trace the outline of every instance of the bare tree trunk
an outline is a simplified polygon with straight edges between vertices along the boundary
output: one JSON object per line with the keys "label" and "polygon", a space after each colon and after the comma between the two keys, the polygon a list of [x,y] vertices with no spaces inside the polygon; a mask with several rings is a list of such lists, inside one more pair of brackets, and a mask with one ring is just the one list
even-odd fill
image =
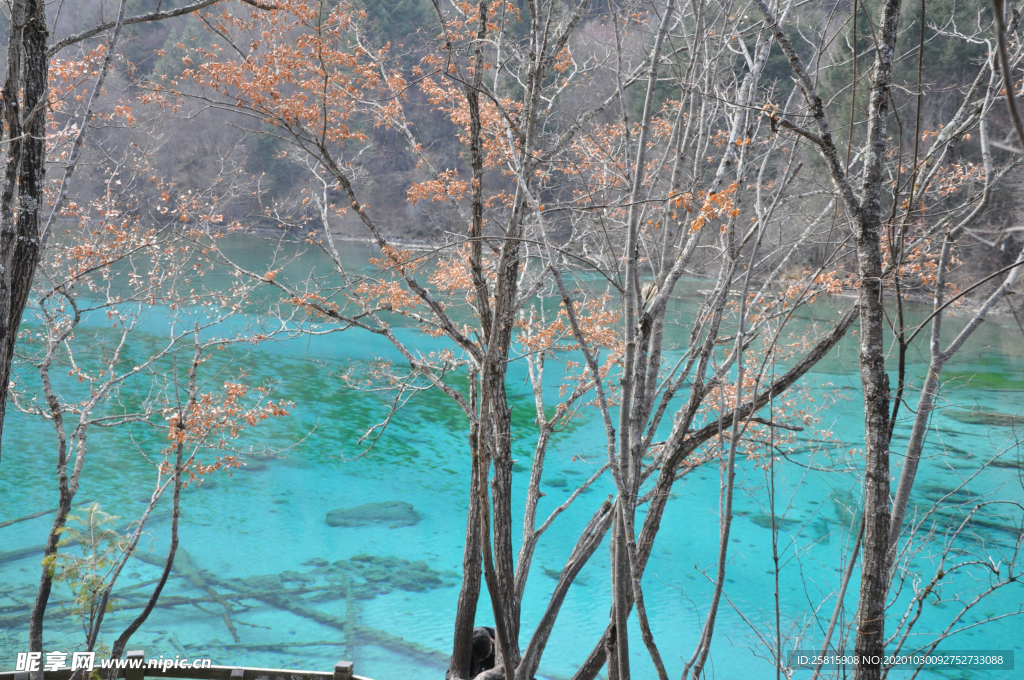
{"label": "bare tree trunk", "polygon": [[[470,444],[472,451],[472,468],[465,543],[462,572],[462,581],[457,606],[454,629],[453,650],[449,668],[450,678],[461,679],[470,677],[472,657],[472,633],[474,629],[481,584],[481,532],[480,495],[478,487],[478,479],[482,476],[479,470],[480,458],[477,448],[478,424],[471,424],[470,437]],[[476,407],[476,374],[470,373],[471,406]]]}
{"label": "bare tree trunk", "polygon": [[[674,13],[674,0],[667,0],[651,54],[647,77],[647,85],[636,145],[636,157],[633,162],[627,221],[626,264],[624,294],[625,351],[622,362],[621,397],[618,435],[619,439],[618,512],[615,518],[612,537],[613,547],[612,584],[613,608],[618,639],[617,643],[620,680],[630,680],[628,629],[627,622],[634,599],[634,570],[638,586],[640,579],[639,573],[630,562],[628,539],[635,514],[636,499],[640,484],[640,468],[642,464],[641,426],[647,419],[647,413],[638,414],[647,401],[642,391],[646,385],[647,349],[638,336],[637,318],[642,311],[639,277],[639,240],[638,225],[640,210],[639,198],[645,172],[645,163],[662,47]],[[645,641],[660,675],[664,675],[660,657],[644,622]],[[628,136],[630,128],[622,88],[620,65],[618,83],[624,133]],[[617,56],[621,52],[617,43]]]}
{"label": "bare tree trunk", "polygon": [[[1024,149],[1024,124],[1016,100],[1016,90],[1012,75],[1012,71],[1007,48],[1007,29],[1005,17],[1005,0],[992,0],[994,13],[998,50],[998,56],[1002,80],[1005,90],[1008,111],[1022,149]],[[1018,11],[1015,7],[1012,11],[1011,20]]]}
{"label": "bare tree trunk", "polygon": [[[124,651],[130,638],[145,622],[155,607],[171,572],[179,542],[178,531],[180,512],[180,502],[183,444],[179,441],[176,447],[176,459],[175,463],[172,518],[170,544],[166,561],[161,576],[144,608],[114,642],[111,648],[111,658],[118,659]],[[117,680],[118,668],[110,669],[108,680]],[[192,381],[194,390],[194,371],[197,366],[193,365]],[[192,405],[193,401],[190,397],[188,407]],[[90,648],[95,642],[94,638],[90,643]],[[98,625],[95,633],[99,632]],[[184,422],[183,417],[180,422]]]}
{"label": "bare tree trunk", "polygon": [[[720,503],[720,540],[715,587],[698,646],[693,656],[685,665],[683,675],[684,680],[689,675],[692,667],[692,679],[699,680],[703,675],[715,627],[718,609],[725,584],[725,578],[731,526],[735,483],[736,450],[741,435],[739,405],[743,395],[744,379],[744,344],[747,295],[749,290],[750,274],[748,269],[740,299],[739,324],[736,334],[735,348],[737,369],[735,385],[735,398],[736,408],[734,408],[729,449],[723,473],[722,492]],[[725,433],[724,421],[719,421],[720,432],[719,437],[720,443]]]}
{"label": "bare tree trunk", "polygon": [[[469,499],[461,584],[454,626],[453,649],[449,667],[449,676],[454,679],[469,678],[472,671],[472,639],[481,587],[481,568],[483,529],[481,498],[485,495],[480,487],[481,482],[486,479],[486,470],[480,471],[482,454],[480,436],[480,421],[470,424],[471,471]],[[492,320],[489,291],[482,264],[483,190],[483,155],[479,95],[482,83],[483,40],[487,30],[487,1],[480,0],[479,11],[483,18],[478,23],[477,41],[474,47],[473,74],[472,81],[464,86],[470,117],[471,161],[473,176],[470,234],[470,266],[476,291],[476,301],[485,343],[489,342]],[[479,414],[479,373],[471,370],[469,375],[470,405],[474,413]],[[439,6],[435,4],[443,29],[445,25]]]}
{"label": "bare tree trunk", "polygon": [[855,680],[878,680],[881,676],[881,658],[884,654],[884,622],[886,597],[888,590],[888,557],[890,523],[889,430],[890,392],[883,345],[885,317],[883,302],[881,238],[882,222],[882,189],[884,160],[887,149],[887,121],[890,98],[889,89],[901,4],[901,0],[885,0],[880,21],[880,39],[876,51],[868,116],[867,148],[855,238],[859,265],[860,291],[860,336],[859,359],[865,410],[864,530],[862,571],[855,646],[856,659]]}
{"label": "bare tree trunk", "polygon": [[510,640],[509,622],[506,613],[506,604],[495,566],[494,551],[491,544],[490,513],[491,502],[488,494],[487,475],[489,471],[489,460],[486,458],[477,465],[478,477],[476,483],[479,497],[481,542],[484,573],[491,602],[495,625],[497,649],[495,651],[496,663],[506,679],[513,678],[513,670],[517,664],[518,659]]}
{"label": "bare tree trunk", "polygon": [[[40,365],[40,374],[44,392],[57,440],[57,474],[59,501],[58,509],[49,533],[44,552],[44,560],[36,596],[30,616],[29,633],[30,651],[43,652],[42,634],[45,612],[52,587],[53,577],[51,561],[56,554],[61,531],[65,525],[77,491],[80,468],[81,447],[77,449],[76,461],[71,475],[68,474],[69,439],[74,441],[77,429],[68,437],[63,416],[63,409],[51,385],[50,368],[54,359],[55,350],[72,332],[81,318],[76,307],[74,319],[57,337],[50,337],[49,350]],[[43,671],[35,671],[32,680],[43,680]]]}
{"label": "bare tree trunk", "polygon": [[[824,104],[806,67],[764,0],[757,0],[758,6],[789,61],[818,130],[817,135],[791,124],[785,124],[816,144],[829,167],[830,174],[856,226],[855,237],[859,269],[860,350],[859,359],[865,408],[864,532],[862,574],[855,650],[859,660],[881,658],[884,651],[884,622],[890,518],[889,465],[889,384],[883,349],[884,334],[883,277],[881,243],[884,166],[887,147],[887,120],[891,98],[889,90],[902,0],[884,0],[879,24],[868,114],[867,138],[859,198],[855,193],[838,155],[824,108]],[[858,663],[855,669],[855,680],[875,680],[881,677],[881,663]]]}
{"label": "bare tree trunk", "polygon": [[[889,458],[888,435],[889,409],[889,383],[883,349],[884,315],[881,280],[881,257],[879,242],[880,221],[875,221],[873,226],[862,223],[858,246],[861,276],[860,361],[865,410],[864,479],[864,546],[856,642],[854,647],[859,660],[882,656],[884,649],[884,618],[887,587],[887,558],[890,517]],[[881,665],[858,663],[855,675],[856,680],[875,680],[880,677]]]}
{"label": "bare tree trunk", "polygon": [[505,241],[499,263],[492,329],[482,368],[479,450],[482,457],[478,494],[480,498],[483,541],[491,541],[488,523],[487,475],[492,461],[494,473],[491,485],[493,514],[493,546],[483,546],[485,573],[496,616],[505,620],[496,622],[497,632],[507,635],[499,647],[504,646],[510,670],[518,665],[520,653],[518,643],[519,615],[515,600],[514,557],[512,547],[512,518],[511,499],[512,483],[511,430],[511,413],[507,403],[505,380],[508,354],[513,326],[518,273],[520,263],[518,233]]}
{"label": "bare tree trunk", "polygon": [[11,364],[21,318],[29,295],[40,254],[39,233],[45,170],[45,125],[47,114],[48,59],[46,45],[48,34],[44,0],[12,0],[10,21],[7,68],[3,94],[3,114],[8,136],[7,160],[0,192],[0,431],[1,435],[10,381]]}
{"label": "bare tree trunk", "polygon": [[582,568],[601,544],[610,524],[614,507],[607,499],[597,510],[582,533],[567,561],[545,611],[524,653],[522,662],[517,672],[516,680],[530,680],[535,674],[559,611],[570,586]]}
{"label": "bare tree trunk", "polygon": [[[43,625],[45,613],[53,583],[53,574],[48,559],[56,555],[61,530],[65,524],[72,505],[73,495],[67,491],[66,458],[66,446],[63,439],[58,447],[63,451],[59,456],[64,462],[63,466],[64,472],[59,473],[61,480],[61,490],[59,507],[47,539],[44,552],[44,564],[29,621],[29,650],[35,652],[43,652]],[[32,672],[32,680],[43,680],[43,670]]]}
{"label": "bare tree trunk", "polygon": [[617,637],[615,647],[617,651],[617,677],[621,680],[630,679],[628,627],[628,619],[632,606],[632,593],[629,582],[629,568],[625,546],[625,533],[621,513],[617,512],[614,517],[613,528],[610,544],[612,561],[611,567],[611,580],[613,604],[613,622]]}

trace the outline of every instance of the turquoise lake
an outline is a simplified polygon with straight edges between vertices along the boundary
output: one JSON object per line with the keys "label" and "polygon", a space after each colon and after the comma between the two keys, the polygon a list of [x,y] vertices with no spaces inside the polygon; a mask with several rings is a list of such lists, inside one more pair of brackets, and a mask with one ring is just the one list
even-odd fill
{"label": "turquoise lake", "polygon": [[[357,391],[343,380],[343,372],[399,356],[384,340],[357,330],[232,349],[232,365],[248,369],[248,383],[278,382],[278,396],[296,403],[293,415],[264,422],[240,443],[268,449],[229,476],[220,472],[182,495],[181,550],[162,602],[128,646],[152,656],[211,657],[214,664],[325,670],[341,659],[354,660],[356,673],[379,680],[443,678],[449,654],[464,540],[469,466],[465,419],[446,396],[428,391],[413,397],[372,451],[362,457],[358,437],[386,414],[388,396]],[[856,455],[863,426],[855,338],[849,337],[803,381],[819,412],[818,428],[831,430],[835,440],[821,443],[807,431],[775,468],[783,634],[807,639],[802,648],[817,648],[829,616],[851,541],[850,526],[860,495]],[[944,523],[965,512],[952,504],[985,498],[1024,502],[1019,436],[1024,420],[977,417],[977,410],[1024,417],[1024,335],[1012,318],[997,318],[985,323],[946,369],[940,412],[934,416],[913,500],[921,508],[949,493],[997,452],[1006,452],[945,503]],[[654,634],[671,675],[677,677],[694,649],[710,597],[719,528],[719,468],[710,464],[677,482],[645,576],[645,596]],[[725,593],[708,667],[709,678],[775,677],[768,650],[757,637],[774,635],[771,523],[766,470],[741,460]],[[166,443],[156,431],[136,427],[94,430],[77,503],[99,501],[103,510],[130,521],[142,513],[155,475],[143,452],[156,453]],[[0,524],[56,507],[55,438],[49,422],[8,409],[0,474]],[[0,670],[13,669],[17,652],[27,650],[27,613],[39,579],[40,555],[26,549],[43,544],[53,515],[0,527]],[[602,546],[583,570],[563,606],[537,678],[569,679],[607,625],[610,597],[607,548]],[[524,604],[522,638],[525,646],[581,527],[614,486],[603,478],[555,522],[538,546]],[[547,457],[540,520],[601,465],[605,452],[598,414],[587,411],[552,441]],[[1005,565],[1020,531],[1021,511],[1009,505],[992,505],[960,547]],[[521,514],[535,434],[524,360],[511,365],[509,377],[519,464],[514,512]],[[1024,668],[1024,621],[1011,616],[965,630],[942,645],[949,650],[1016,650],[1018,669]],[[107,618],[101,641],[110,644],[136,613],[139,602],[160,570],[145,560],[132,560],[121,579],[121,605]],[[378,502],[410,503],[420,521],[332,528],[326,521],[328,511]],[[46,650],[75,650],[84,638],[79,624],[60,608],[69,591],[59,586],[51,600],[44,635]],[[957,627],[1021,610],[1024,588],[1019,582],[1001,589],[971,611]],[[928,597],[910,651],[927,642],[956,615],[958,605]],[[679,325],[670,335],[678,347],[706,282],[683,284],[670,312]],[[139,550],[159,558],[167,549],[169,494],[158,507]],[[801,310],[797,326],[825,328],[848,300],[831,298]],[[955,576],[939,594],[967,599],[985,588],[981,568]],[[255,269],[269,257],[266,241],[233,239],[228,248]],[[149,317],[134,341],[140,354],[167,333],[159,310]],[[656,677],[637,628],[630,640],[637,678]],[[946,671],[921,674],[930,678],[1014,678],[1014,671]],[[914,560],[914,570],[928,582],[942,538]],[[893,440],[893,474],[910,431],[907,408]],[[354,269],[367,268],[368,247],[352,244],[347,254]],[[425,350],[443,347],[407,327],[396,332]],[[909,581],[891,611],[888,630],[898,621],[911,597]],[[911,353],[911,378],[919,378],[926,346],[918,341]],[[104,333],[105,319],[89,319],[79,336]],[[293,266],[323,268],[326,262],[306,253]],[[478,607],[479,626],[492,621],[486,594]],[[547,391],[557,399],[559,378],[552,363]],[[27,384],[38,386],[38,374],[24,365],[19,374]],[[846,598],[849,613],[857,606],[855,584]],[[65,374],[57,389],[76,390]],[[950,337],[961,319],[947,323]]]}

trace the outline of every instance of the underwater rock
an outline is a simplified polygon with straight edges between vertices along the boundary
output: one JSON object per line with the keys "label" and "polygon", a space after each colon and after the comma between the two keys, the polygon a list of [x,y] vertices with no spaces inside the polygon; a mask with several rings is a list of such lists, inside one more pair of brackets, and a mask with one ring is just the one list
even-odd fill
{"label": "underwater rock", "polygon": [[328,560],[321,558],[312,558],[302,563],[302,566],[317,567],[323,567],[329,564]]}
{"label": "underwater rock", "polygon": [[350,562],[356,574],[367,581],[387,589],[377,592],[385,592],[389,590],[422,591],[445,585],[439,573],[433,571],[423,560],[411,562],[390,556],[377,556],[362,554],[353,556]]}
{"label": "underwater rock", "polygon": [[347,560],[339,560],[324,568],[325,580],[343,591],[345,598],[368,599],[397,590],[418,592],[450,586],[453,573],[435,571],[424,561],[420,560],[412,562],[391,556],[378,556],[366,554],[358,554]]}
{"label": "underwater rock", "polygon": [[1017,415],[1008,414],[990,411],[973,410],[951,409],[945,413],[948,417],[959,422],[967,424],[1002,426],[1012,426],[1018,424],[1024,424],[1024,417]]}
{"label": "underwater rock", "polygon": [[[747,516],[750,520],[760,527],[770,529],[773,527],[773,522],[772,515],[768,513],[752,513]],[[797,520],[784,518],[779,516],[775,516],[774,521],[775,528],[779,530],[786,530],[793,527],[799,527],[802,523]]]}
{"label": "underwater rock", "polygon": [[370,503],[350,508],[337,509],[327,513],[326,522],[333,527],[354,527],[375,524],[388,524],[390,528],[395,528],[414,525],[420,521],[421,517],[411,504],[404,502],[390,501],[384,502]]}
{"label": "underwater rock", "polygon": [[555,488],[564,488],[568,486],[568,480],[563,477],[559,477],[544,481],[544,485]]}
{"label": "underwater rock", "polygon": [[268,591],[278,589],[281,584],[280,579],[270,575],[254,575],[243,580],[251,588],[258,591]]}

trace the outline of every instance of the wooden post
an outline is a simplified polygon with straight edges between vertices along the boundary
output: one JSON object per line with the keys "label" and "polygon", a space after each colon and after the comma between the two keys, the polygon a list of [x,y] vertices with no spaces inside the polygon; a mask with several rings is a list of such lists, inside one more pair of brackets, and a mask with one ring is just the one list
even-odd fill
{"label": "wooden post", "polygon": [[126,652],[127,663],[125,670],[125,680],[143,680],[145,675],[145,655],[144,650],[135,650]]}
{"label": "wooden post", "polygon": [[353,662],[349,661],[339,661],[335,666],[334,671],[333,680],[352,680],[353,676]]}

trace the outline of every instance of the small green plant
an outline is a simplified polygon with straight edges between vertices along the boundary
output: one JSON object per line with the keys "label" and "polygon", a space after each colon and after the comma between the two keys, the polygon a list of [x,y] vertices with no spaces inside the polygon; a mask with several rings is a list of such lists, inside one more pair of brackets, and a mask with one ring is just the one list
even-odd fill
{"label": "small green plant", "polygon": [[[118,532],[115,526],[120,517],[108,514],[101,510],[97,502],[82,509],[80,514],[68,516],[66,525],[61,530],[60,547],[67,548],[78,545],[81,553],[59,552],[47,558],[45,563],[51,571],[54,582],[68,584],[73,596],[69,607],[74,615],[79,618],[87,635],[91,629],[91,625],[103,604],[103,596],[108,584],[108,579],[127,545],[127,537]],[[113,608],[115,601],[110,598],[106,605],[107,612]]]}

